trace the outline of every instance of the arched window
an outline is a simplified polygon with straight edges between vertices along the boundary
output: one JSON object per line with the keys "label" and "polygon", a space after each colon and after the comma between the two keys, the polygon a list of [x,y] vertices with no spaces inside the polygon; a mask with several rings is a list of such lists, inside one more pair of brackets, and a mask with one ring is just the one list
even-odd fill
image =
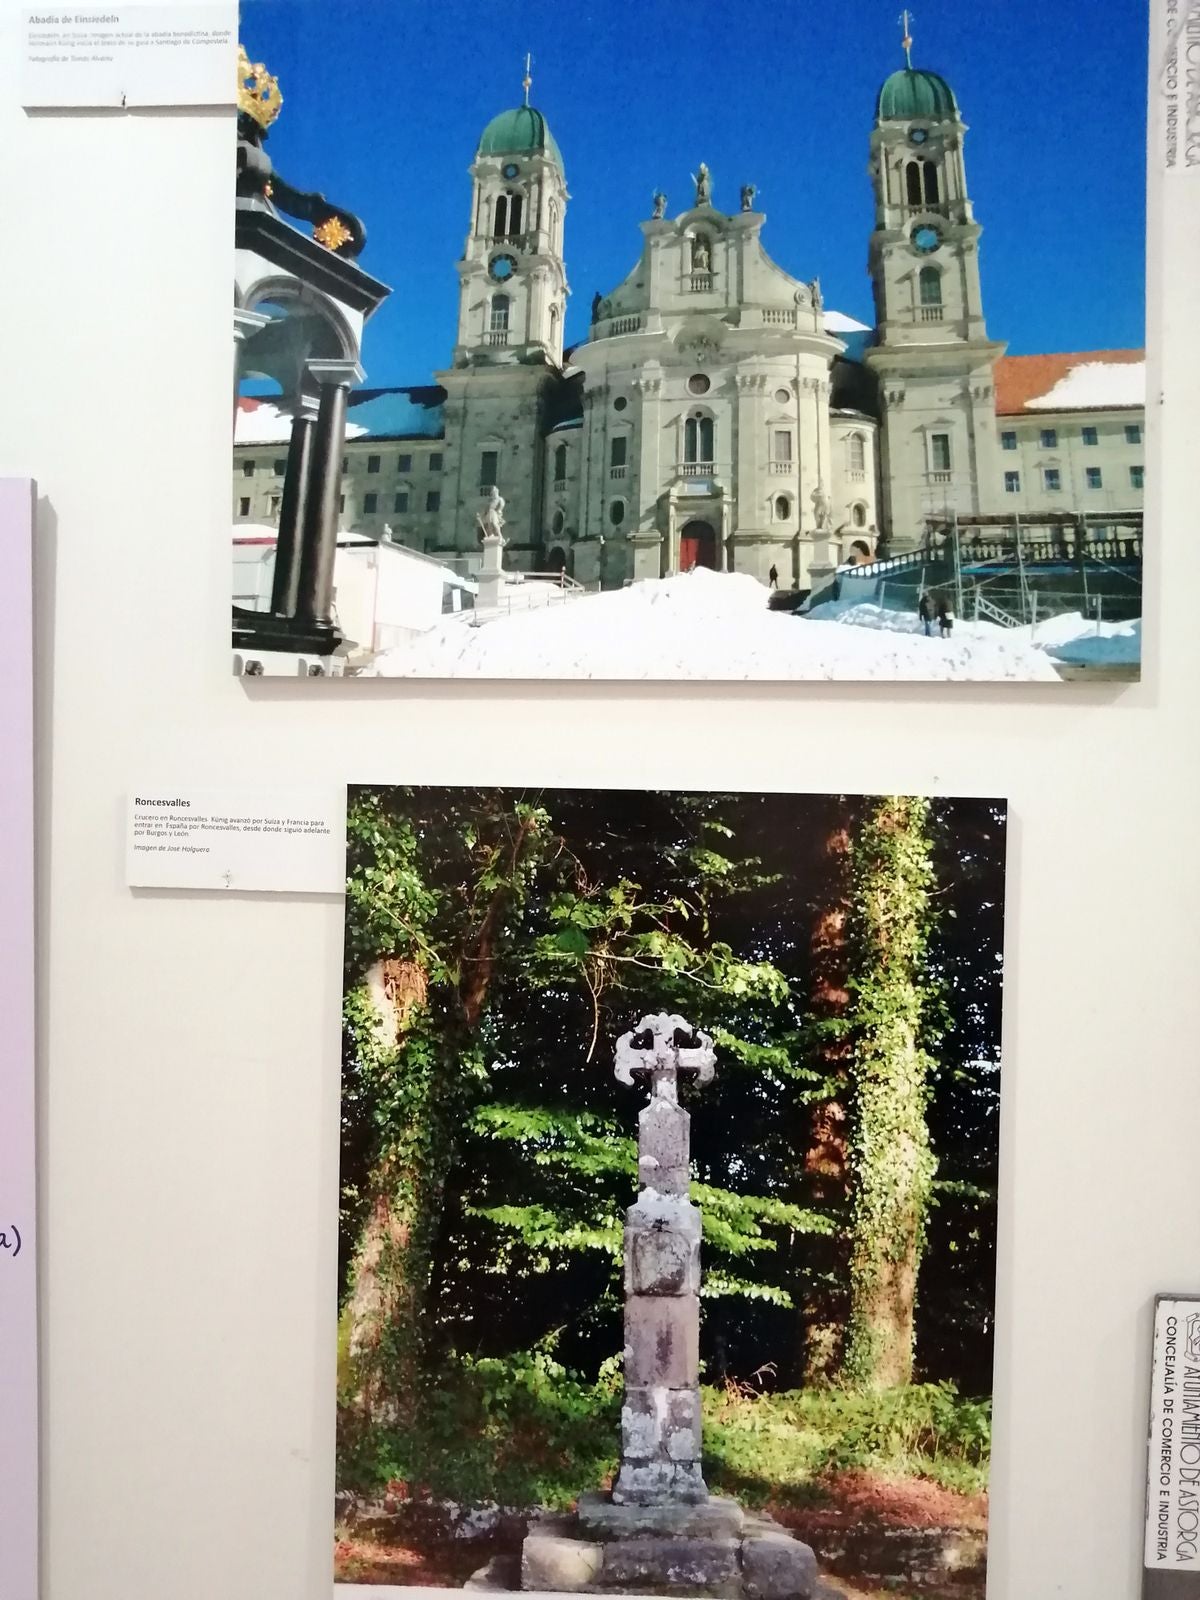
{"label": "arched window", "polygon": [[564,481],[567,474],[567,466],[568,452],[565,444],[561,444],[556,447],[554,455],[554,478],[556,482]]}
{"label": "arched window", "polygon": [[915,161],[910,161],[906,167],[906,197],[909,205],[919,205],[922,200],[922,188],[921,169],[922,163]]}
{"label": "arched window", "polygon": [[786,521],[790,515],[790,499],[785,495],[779,495],[775,501],[775,512],[777,520]]}
{"label": "arched window", "polygon": [[556,250],[558,246],[557,232],[558,228],[558,210],[556,202],[552,198],[548,205],[548,225],[549,241],[551,250]]}
{"label": "arched window", "polygon": [[492,332],[507,331],[509,327],[510,305],[510,298],[505,294],[497,294],[492,297],[490,316],[490,327]]}
{"label": "arched window", "polygon": [[522,212],[522,195],[508,191],[498,196],[496,201],[494,235],[500,238],[511,237],[519,234],[521,230]]}
{"label": "arched window", "polygon": [[552,350],[557,348],[558,336],[559,311],[557,306],[551,306],[549,316],[549,322],[550,342]]}
{"label": "arched window", "polygon": [[855,527],[860,528],[866,526],[867,509],[865,505],[860,502],[853,505],[852,510],[852,522]]}
{"label": "arched window", "polygon": [[862,434],[857,432],[850,435],[848,442],[849,469],[854,472],[864,472],[866,463],[865,458],[865,440]]}
{"label": "arched window", "polygon": [[714,459],[714,425],[712,417],[702,416],[691,416],[685,422],[684,459],[686,463],[712,463]]}
{"label": "arched window", "polygon": [[552,530],[555,535],[561,535],[565,526],[565,512],[560,508],[555,510],[552,521]]}
{"label": "arched window", "polygon": [[614,527],[619,525],[624,521],[626,509],[624,501],[620,500],[614,500],[610,506],[609,513],[610,521]]}
{"label": "arched window", "polygon": [[932,162],[927,161],[922,163],[924,182],[924,201],[929,204],[937,204],[940,200],[938,167]]}
{"label": "arched window", "polygon": [[942,306],[941,274],[936,267],[930,265],[922,268],[919,275],[919,284],[920,302],[922,306]]}

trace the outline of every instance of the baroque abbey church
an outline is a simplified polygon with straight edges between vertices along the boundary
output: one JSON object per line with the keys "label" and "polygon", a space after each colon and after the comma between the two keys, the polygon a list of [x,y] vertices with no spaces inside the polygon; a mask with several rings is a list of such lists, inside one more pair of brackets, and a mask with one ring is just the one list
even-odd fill
{"label": "baroque abbey church", "polygon": [[[351,393],[341,487],[342,528],[396,541],[463,567],[478,553],[480,501],[494,484],[504,499],[505,565],[609,587],[703,565],[810,589],[860,546],[899,552],[924,542],[929,520],[1002,513],[1087,515],[1088,524],[1142,507],[1144,379],[1141,350],[1010,357],[985,326],[979,244],[964,155],[966,130],[955,95],[943,76],[913,67],[908,59],[879,89],[869,144],[875,220],[867,251],[876,311],[874,330],[824,307],[818,280],[794,276],[769,257],[753,186],[742,187],[732,211],[717,206],[708,168],[699,166],[686,210],[668,216],[666,196],[656,196],[632,270],[606,295],[596,295],[587,340],[563,350],[569,232],[565,162],[543,114],[527,102],[492,119],[481,133],[471,171],[469,235],[458,266],[459,310],[451,360],[434,385]],[[242,400],[235,443],[234,520],[278,520],[280,463],[269,446],[281,437]]]}

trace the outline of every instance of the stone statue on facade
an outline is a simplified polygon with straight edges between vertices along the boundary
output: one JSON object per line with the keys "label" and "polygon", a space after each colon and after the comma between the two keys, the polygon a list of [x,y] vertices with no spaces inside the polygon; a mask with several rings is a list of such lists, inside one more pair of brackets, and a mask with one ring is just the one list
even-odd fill
{"label": "stone statue on facade", "polygon": [[712,184],[711,174],[705,162],[700,162],[697,174],[692,175],[695,186],[695,203],[697,207],[710,205],[711,201]]}
{"label": "stone statue on facade", "polygon": [[703,235],[697,235],[692,239],[691,262],[693,272],[711,272],[711,256],[709,242]]}
{"label": "stone statue on facade", "polygon": [[823,301],[819,277],[810,281],[809,287],[813,308],[818,311],[823,310]]}
{"label": "stone statue on facade", "polygon": [[832,530],[832,507],[830,498],[822,481],[818,481],[818,485],[814,488],[811,498],[814,511],[815,525],[818,532],[826,532]]}
{"label": "stone statue on facade", "polygon": [[741,211],[746,212],[752,211],[757,190],[755,184],[750,184],[741,186]]}
{"label": "stone statue on facade", "polygon": [[594,325],[599,320],[602,303],[602,295],[598,290],[593,297],[591,308],[591,320]]}
{"label": "stone statue on facade", "polygon": [[482,540],[486,543],[490,540],[503,544],[504,509],[506,503],[495,484],[488,487],[487,498],[482,509],[477,515]]}
{"label": "stone statue on facade", "polygon": [[667,197],[665,193],[661,191],[655,191],[653,198],[653,210],[652,215],[654,219],[659,220],[665,216]]}

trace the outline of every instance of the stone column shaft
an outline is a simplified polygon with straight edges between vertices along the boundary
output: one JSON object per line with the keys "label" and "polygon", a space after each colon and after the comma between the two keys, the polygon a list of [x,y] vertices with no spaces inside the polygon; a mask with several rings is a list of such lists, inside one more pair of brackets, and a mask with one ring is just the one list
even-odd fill
{"label": "stone column shaft", "polygon": [[301,532],[304,524],[309,493],[309,476],[315,418],[306,413],[300,413],[293,422],[283,485],[276,545],[271,611],[275,616],[294,617],[297,608],[300,578]]}
{"label": "stone column shaft", "polygon": [[344,445],[348,384],[335,381],[321,383],[316,422],[312,440],[298,573],[296,616],[301,621],[332,627],[333,572],[337,544],[342,452]]}

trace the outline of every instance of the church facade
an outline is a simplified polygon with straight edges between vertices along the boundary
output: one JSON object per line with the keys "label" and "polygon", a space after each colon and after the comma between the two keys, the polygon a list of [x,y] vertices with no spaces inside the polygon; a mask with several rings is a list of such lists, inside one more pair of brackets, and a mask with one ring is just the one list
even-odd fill
{"label": "church facade", "polygon": [[[945,79],[907,64],[881,86],[869,148],[875,219],[867,251],[876,311],[873,330],[824,307],[819,282],[792,275],[768,256],[753,186],[742,187],[735,210],[717,207],[707,167],[699,166],[686,209],[670,216],[662,194],[642,223],[636,264],[606,296],[596,295],[587,340],[564,351],[568,194],[563,159],[542,113],[527,103],[494,118],[483,131],[472,167],[468,238],[458,267],[460,308],[451,361],[432,387],[362,391],[351,397],[342,489],[343,528],[392,538],[463,567],[479,553],[478,509],[493,485],[503,495],[507,565],[608,587],[703,565],[810,589],[858,549],[902,551],[925,540],[927,520],[948,515],[1127,513],[1141,508],[1143,382],[1139,351],[1009,359],[985,327],[977,224],[966,179],[963,117]],[[235,447],[234,520],[273,520],[281,463],[245,401]],[[1057,365],[1040,395],[1028,363]]]}

